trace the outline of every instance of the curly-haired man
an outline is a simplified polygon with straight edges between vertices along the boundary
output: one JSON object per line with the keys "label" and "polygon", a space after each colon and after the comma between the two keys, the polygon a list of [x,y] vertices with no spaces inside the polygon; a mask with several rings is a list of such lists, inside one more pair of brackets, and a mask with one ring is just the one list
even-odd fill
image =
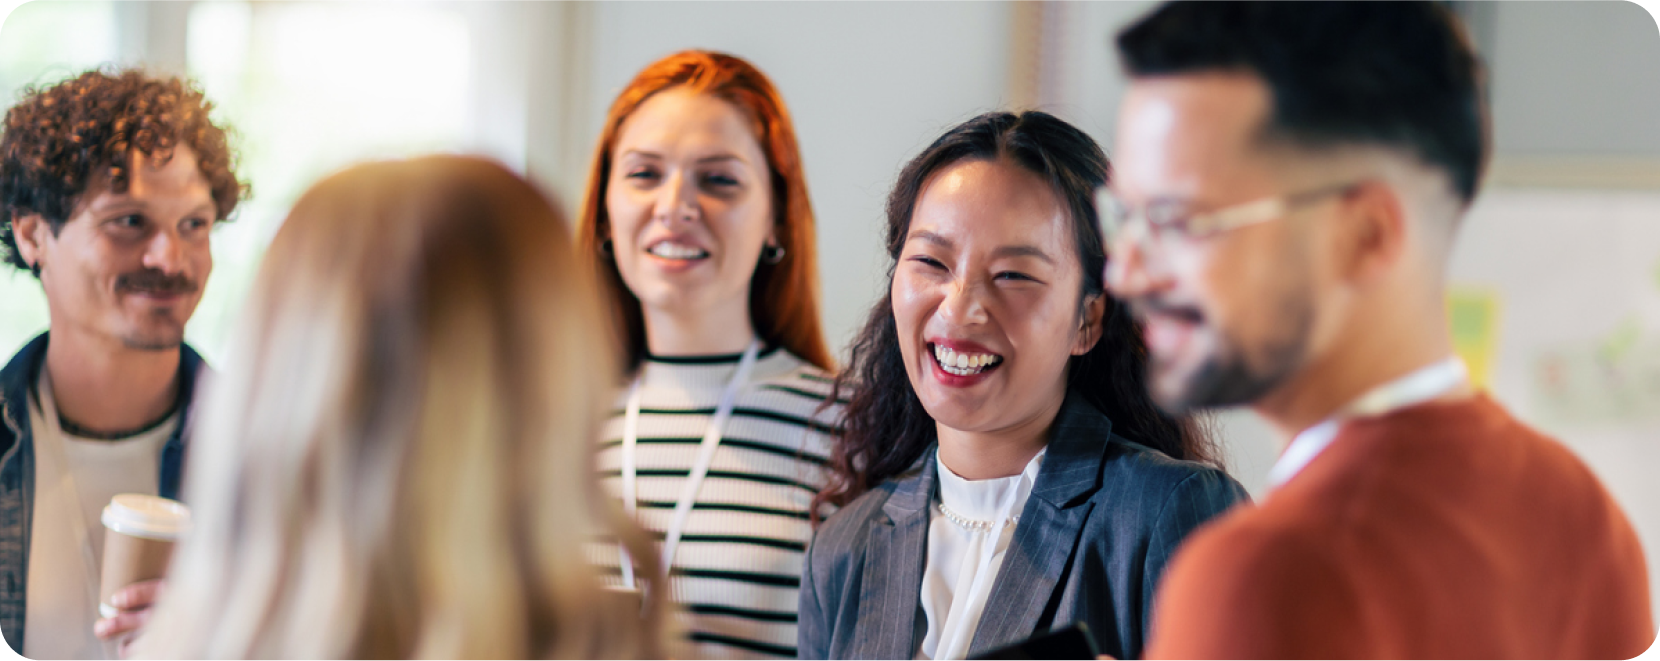
{"label": "curly-haired man", "polygon": [[142,622],[159,584],[137,583],[100,604],[97,588],[104,529],[98,514],[115,493],[147,493],[176,498],[184,450],[182,430],[201,358],[183,342],[183,332],[211,271],[210,229],[226,218],[246,193],[232,169],[225,131],[208,118],[212,106],[194,86],[175,78],[160,79],[132,70],[109,73],[94,71],[50,87],[30,88],[6,114],[0,137],[0,257],[39,279],[47,299],[51,327],[24,347],[0,372],[0,632],[13,649],[31,658],[104,658]]}

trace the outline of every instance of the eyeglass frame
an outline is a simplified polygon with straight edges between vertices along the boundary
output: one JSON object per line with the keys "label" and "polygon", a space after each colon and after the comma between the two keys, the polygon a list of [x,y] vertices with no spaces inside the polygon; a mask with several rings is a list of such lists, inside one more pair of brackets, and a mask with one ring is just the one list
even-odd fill
{"label": "eyeglass frame", "polygon": [[1095,190],[1094,199],[1104,246],[1110,257],[1111,249],[1118,239],[1134,231],[1134,238],[1145,253],[1156,241],[1161,251],[1166,248],[1166,230],[1173,230],[1186,240],[1200,239],[1247,226],[1284,218],[1297,208],[1329,196],[1347,194],[1362,184],[1362,180],[1293,193],[1272,195],[1210,211],[1176,216],[1163,220],[1156,220],[1148,214],[1149,206],[1133,209],[1104,186]]}

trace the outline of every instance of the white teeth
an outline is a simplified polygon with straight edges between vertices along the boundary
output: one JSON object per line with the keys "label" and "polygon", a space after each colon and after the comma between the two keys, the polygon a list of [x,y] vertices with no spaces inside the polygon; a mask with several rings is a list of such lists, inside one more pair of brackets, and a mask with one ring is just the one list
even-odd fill
{"label": "white teeth", "polygon": [[649,250],[652,255],[668,259],[679,259],[686,260],[703,258],[708,256],[707,252],[698,247],[681,244],[670,241],[663,241],[652,246]]}
{"label": "white teeth", "polygon": [[995,354],[973,354],[959,353],[949,348],[934,345],[934,350],[938,363],[946,372],[954,375],[963,376],[977,374],[988,368],[1001,362],[1002,358]]}

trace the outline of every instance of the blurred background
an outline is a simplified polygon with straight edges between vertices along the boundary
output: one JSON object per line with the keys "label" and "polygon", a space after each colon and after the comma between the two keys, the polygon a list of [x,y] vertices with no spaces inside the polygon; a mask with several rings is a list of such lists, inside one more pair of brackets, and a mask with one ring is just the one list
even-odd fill
{"label": "blurred background", "polygon": [[[215,271],[186,337],[212,361],[219,356],[263,251],[291,203],[311,182],[354,161],[439,151],[489,154],[537,181],[574,217],[599,128],[612,97],[639,67],[684,47],[712,48],[746,57],[773,77],[795,118],[818,222],[826,330],[834,348],[842,349],[884,284],[886,261],[879,242],[883,198],[900,166],[947,127],[986,110],[1042,108],[1075,123],[1112,151],[1114,112],[1125,83],[1109,43],[1116,30],[1153,6],[1148,2],[401,2],[163,1],[0,0],[0,104],[9,107],[29,85],[49,85],[91,67],[130,64],[194,77],[217,105],[218,119],[229,124],[254,196],[214,235]],[[1478,381],[1526,421],[1560,438],[1591,465],[1629,512],[1648,550],[1655,595],[1660,595],[1660,299],[1660,28],[1645,8],[1626,2],[1451,2],[1465,20],[1489,68],[1495,156],[1488,180],[1461,233],[1449,299],[1455,341]],[[7,356],[48,325],[45,301],[32,276],[6,268],[0,275],[0,355]],[[1234,472],[1259,498],[1279,444],[1251,414],[1234,410],[1217,420]]]}

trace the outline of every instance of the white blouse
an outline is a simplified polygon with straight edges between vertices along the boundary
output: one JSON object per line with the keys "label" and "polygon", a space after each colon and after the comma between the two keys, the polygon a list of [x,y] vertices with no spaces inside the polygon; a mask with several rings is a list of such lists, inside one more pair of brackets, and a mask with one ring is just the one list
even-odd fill
{"label": "white blouse", "polygon": [[993,585],[1038,472],[1045,451],[1040,451],[1017,476],[970,481],[955,474],[936,456],[940,500],[932,509],[920,599],[927,619],[927,633],[918,652],[918,659],[965,659]]}

